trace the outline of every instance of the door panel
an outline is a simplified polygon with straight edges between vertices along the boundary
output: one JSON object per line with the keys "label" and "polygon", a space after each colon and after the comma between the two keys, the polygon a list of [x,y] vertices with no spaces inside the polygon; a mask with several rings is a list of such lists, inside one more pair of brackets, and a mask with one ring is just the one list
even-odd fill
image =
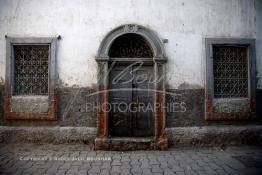
{"label": "door panel", "polygon": [[111,71],[109,80],[110,84],[110,93],[109,91],[110,104],[111,108],[109,114],[110,114],[109,121],[109,134],[113,136],[131,136],[131,119],[130,112],[125,108],[127,108],[125,104],[127,104],[131,103],[132,99],[132,87],[131,74],[130,75],[131,69],[132,68],[126,69],[126,67],[116,67]]}
{"label": "door panel", "polygon": [[[123,66],[117,66],[112,69],[109,78],[109,82],[110,88],[109,96],[111,107],[114,106],[114,109],[111,109],[109,115],[109,134],[113,136],[134,136],[138,137],[143,136],[152,136],[154,132],[153,104],[153,76],[153,66],[145,66],[138,68],[133,66],[128,68]],[[119,104],[115,106],[111,104]]]}
{"label": "door panel", "polygon": [[134,101],[138,102],[137,106],[139,110],[135,114],[134,112],[132,118],[133,124],[133,136],[152,136],[153,134],[153,125],[154,121],[153,114],[153,90],[152,92],[153,86],[153,81],[152,83],[153,78],[153,74],[152,67],[148,66],[144,66],[142,67],[141,67],[136,71],[134,73],[133,87],[135,87],[133,90],[133,101]]}

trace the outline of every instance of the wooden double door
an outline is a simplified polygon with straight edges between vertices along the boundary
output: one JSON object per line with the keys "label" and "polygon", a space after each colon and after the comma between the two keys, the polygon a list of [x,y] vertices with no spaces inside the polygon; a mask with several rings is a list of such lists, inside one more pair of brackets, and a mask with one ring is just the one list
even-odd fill
{"label": "wooden double door", "polygon": [[154,136],[154,119],[153,115],[154,109],[153,96],[154,82],[153,66],[134,66],[131,65],[127,66],[116,66],[110,71],[109,78],[109,108],[108,106],[109,114],[109,136],[126,137],[137,137]]}

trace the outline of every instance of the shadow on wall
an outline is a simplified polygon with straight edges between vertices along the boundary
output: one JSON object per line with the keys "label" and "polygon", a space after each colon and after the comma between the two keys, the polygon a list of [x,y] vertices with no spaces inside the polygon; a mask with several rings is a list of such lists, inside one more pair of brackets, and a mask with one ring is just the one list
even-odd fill
{"label": "shadow on wall", "polygon": [[3,117],[4,109],[3,108],[4,94],[4,87],[3,83],[0,83],[0,119],[4,118]]}
{"label": "shadow on wall", "polygon": [[257,100],[256,105],[257,103],[257,108],[256,106],[257,112],[257,116],[261,122],[262,120],[262,89],[257,89],[257,94],[256,95],[257,99],[256,97]]}
{"label": "shadow on wall", "polygon": [[[4,85],[0,85],[0,125],[13,126],[73,126],[77,127],[81,126],[90,127],[96,127],[96,121],[97,117],[95,108],[91,108],[85,104],[92,104],[96,105],[97,97],[90,95],[97,90],[93,87],[78,88],[66,87],[68,88],[62,87],[58,88],[57,96],[58,116],[58,121],[47,121],[7,120],[3,119]],[[257,112],[258,120],[248,121],[205,121],[204,116],[204,100],[205,92],[204,88],[200,89],[167,89],[166,102],[173,105],[173,109],[171,106],[172,111],[167,112],[167,127],[199,126],[212,125],[239,125],[256,124],[261,123],[262,119],[262,90],[260,89],[257,90]]]}
{"label": "shadow on wall", "polygon": [[261,124],[262,120],[262,90],[257,89],[257,117],[251,120],[227,121],[206,121],[204,116],[205,102],[204,104],[205,96],[205,89],[200,87],[201,86],[186,84],[188,83],[182,83],[178,89],[167,89],[166,102],[168,105],[173,104],[173,106],[176,110],[171,111],[167,111],[167,128],[176,127],[195,126],[218,125],[240,125],[257,124]]}
{"label": "shadow on wall", "polygon": [[73,87],[75,88],[69,87],[61,87],[57,89],[57,103],[58,121],[50,121],[28,120],[8,120],[4,119],[4,111],[3,107],[4,99],[4,85],[0,85],[0,125],[5,126],[71,126],[78,127],[82,126],[89,127],[96,127],[96,112],[95,108],[87,109],[87,103],[96,105],[96,96],[89,95],[96,91],[93,87],[79,88]]}

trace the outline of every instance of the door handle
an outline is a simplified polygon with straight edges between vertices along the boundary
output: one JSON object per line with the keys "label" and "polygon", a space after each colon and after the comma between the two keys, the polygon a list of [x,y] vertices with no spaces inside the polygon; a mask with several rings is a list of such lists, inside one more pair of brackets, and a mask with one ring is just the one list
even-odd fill
{"label": "door handle", "polygon": [[136,98],[135,104],[138,104],[139,102],[137,95]]}

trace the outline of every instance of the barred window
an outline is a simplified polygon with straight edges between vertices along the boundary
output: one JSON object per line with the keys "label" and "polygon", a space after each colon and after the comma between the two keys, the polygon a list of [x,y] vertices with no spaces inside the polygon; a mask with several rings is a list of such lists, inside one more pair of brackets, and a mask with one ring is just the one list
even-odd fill
{"label": "barred window", "polygon": [[5,36],[6,40],[6,79],[7,83],[5,85],[6,93],[5,102],[5,119],[48,120],[55,120],[57,116],[56,111],[56,82],[57,78],[56,69],[56,54],[57,40],[61,37],[13,37]]}
{"label": "barred window", "polygon": [[213,62],[214,84],[214,98],[248,97],[248,67],[247,46],[235,46],[217,45],[213,45]]}
{"label": "barred window", "polygon": [[205,107],[205,120],[238,120],[251,118],[254,113],[255,115],[256,109],[254,103],[256,99],[256,67],[255,46],[256,40],[251,38],[206,38],[206,76]]}
{"label": "barred window", "polygon": [[14,55],[14,78],[13,95],[48,95],[48,67],[49,49],[49,45],[13,45]]}

